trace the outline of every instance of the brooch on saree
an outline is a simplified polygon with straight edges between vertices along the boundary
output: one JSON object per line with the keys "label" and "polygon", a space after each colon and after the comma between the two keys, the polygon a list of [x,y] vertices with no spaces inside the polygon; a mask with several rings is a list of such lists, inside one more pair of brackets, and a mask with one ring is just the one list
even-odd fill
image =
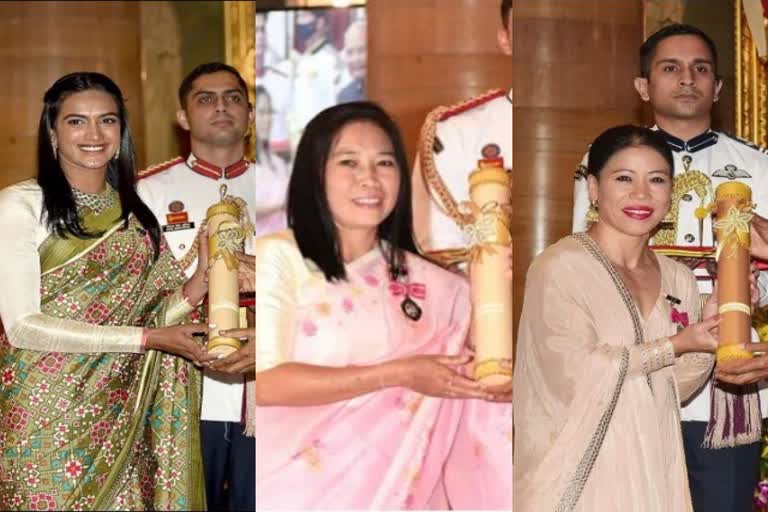
{"label": "brooch on saree", "polygon": [[414,321],[418,321],[422,314],[422,309],[411,297],[422,300],[426,298],[426,286],[422,283],[409,283],[407,280],[407,271],[401,269],[398,274],[398,279],[389,283],[389,291],[394,297],[405,296],[400,305],[403,312],[407,317]]}
{"label": "brooch on saree", "polygon": [[689,317],[687,312],[680,312],[675,306],[681,304],[681,300],[675,297],[670,295],[665,295],[666,300],[670,302],[671,306],[670,321],[677,325],[678,332],[680,331],[689,325]]}

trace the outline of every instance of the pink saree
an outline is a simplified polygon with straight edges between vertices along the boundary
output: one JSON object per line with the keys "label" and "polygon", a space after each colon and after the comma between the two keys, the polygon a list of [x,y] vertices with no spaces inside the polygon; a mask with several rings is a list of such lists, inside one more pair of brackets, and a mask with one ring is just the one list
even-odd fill
{"label": "pink saree", "polygon": [[[426,509],[431,508],[512,509],[512,406],[473,400],[450,400],[424,396],[405,388],[389,388],[353,399],[314,407],[256,407],[256,495],[259,509]],[[347,266],[348,282],[329,284],[313,265],[304,263],[290,235],[285,232],[257,241],[257,371],[263,370],[262,361],[271,360],[270,367],[288,361],[328,366],[366,365],[421,354],[460,354],[464,349],[471,314],[466,280],[409,254],[407,261],[411,284],[422,283],[427,290],[424,299],[412,297],[424,313],[418,321],[409,320],[400,309],[403,296],[392,293],[384,261],[378,248]],[[282,333],[261,331],[258,324],[268,319],[270,311],[292,316]],[[284,287],[286,282],[294,285],[288,292]]]}

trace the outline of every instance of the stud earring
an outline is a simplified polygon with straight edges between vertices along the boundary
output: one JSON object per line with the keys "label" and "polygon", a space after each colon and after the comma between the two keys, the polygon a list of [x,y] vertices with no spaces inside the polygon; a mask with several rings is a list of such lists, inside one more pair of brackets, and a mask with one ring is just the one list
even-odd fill
{"label": "stud earring", "polygon": [[118,144],[117,150],[113,157],[113,160],[117,161],[119,159],[120,151],[120,147]]}
{"label": "stud earring", "polygon": [[51,139],[51,143],[53,154],[55,160],[58,160],[58,147],[55,141]]}

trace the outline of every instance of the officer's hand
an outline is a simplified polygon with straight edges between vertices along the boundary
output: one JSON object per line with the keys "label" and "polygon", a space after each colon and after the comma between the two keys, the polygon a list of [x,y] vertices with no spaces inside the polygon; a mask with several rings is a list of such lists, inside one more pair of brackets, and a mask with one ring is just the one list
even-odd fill
{"label": "officer's hand", "polygon": [[235,254],[239,262],[238,275],[238,280],[240,291],[247,292],[251,292],[255,291],[255,256],[246,254],[241,252],[235,253]]}
{"label": "officer's hand", "polygon": [[768,357],[764,354],[768,346],[762,343],[746,343],[743,348],[748,351],[761,353],[763,354],[756,354],[753,359],[730,360],[717,363],[714,374],[715,378],[723,382],[739,385],[751,384],[759,381],[768,378]]}
{"label": "officer's hand", "polygon": [[[485,400],[497,402],[512,402],[513,396],[513,383],[511,379],[507,383],[494,386],[490,386],[483,388],[491,395]],[[511,371],[513,368],[513,361],[510,359],[504,359],[501,363],[502,368],[507,369]]]}
{"label": "officer's hand", "polygon": [[207,284],[208,279],[209,265],[208,242],[208,227],[199,231],[197,236],[198,246],[198,256],[197,267],[195,273],[204,276],[204,280]]}
{"label": "officer's hand", "polygon": [[240,349],[223,358],[210,363],[210,367],[214,370],[230,374],[241,373],[249,373],[255,371],[255,329],[249,328],[247,329],[241,329],[223,330],[218,333],[223,336],[234,337],[246,342]]}
{"label": "officer's hand", "polygon": [[754,213],[751,222],[751,239],[750,252],[752,256],[764,260],[768,260],[768,219],[755,214]]}

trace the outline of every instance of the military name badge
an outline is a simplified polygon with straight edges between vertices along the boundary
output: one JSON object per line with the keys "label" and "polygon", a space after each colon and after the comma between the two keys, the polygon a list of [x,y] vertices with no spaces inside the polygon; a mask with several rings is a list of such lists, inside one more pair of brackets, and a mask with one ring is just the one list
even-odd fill
{"label": "military name badge", "polygon": [[169,204],[168,209],[170,213],[166,214],[166,220],[167,224],[161,227],[163,232],[172,232],[194,228],[194,222],[189,221],[188,213],[184,209],[185,207],[182,201],[175,200]]}

